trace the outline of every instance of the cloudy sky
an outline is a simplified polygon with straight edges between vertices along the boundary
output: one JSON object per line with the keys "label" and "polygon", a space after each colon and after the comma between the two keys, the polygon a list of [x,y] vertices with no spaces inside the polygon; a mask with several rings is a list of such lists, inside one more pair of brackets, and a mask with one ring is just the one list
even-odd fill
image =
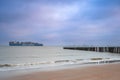
{"label": "cloudy sky", "polygon": [[9,41],[29,41],[38,42],[42,43],[46,45],[120,45],[120,0],[0,0],[0,44],[3,45],[7,45]]}

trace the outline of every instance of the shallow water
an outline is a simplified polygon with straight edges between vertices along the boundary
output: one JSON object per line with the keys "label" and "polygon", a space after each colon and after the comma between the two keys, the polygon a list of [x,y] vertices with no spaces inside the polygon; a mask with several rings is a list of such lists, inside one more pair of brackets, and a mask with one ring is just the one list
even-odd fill
{"label": "shallow water", "polygon": [[120,54],[106,53],[92,52],[88,51],[72,50],[63,49],[63,47],[50,47],[42,46],[44,47],[27,46],[1,46],[0,49],[0,71],[8,71],[12,70],[29,69],[37,68],[41,69],[46,68],[53,67],[57,66],[56,67],[63,65],[61,66],[72,64],[70,65],[74,64],[87,62],[91,61],[91,58],[101,58],[106,60],[107,59],[116,59],[120,60]]}

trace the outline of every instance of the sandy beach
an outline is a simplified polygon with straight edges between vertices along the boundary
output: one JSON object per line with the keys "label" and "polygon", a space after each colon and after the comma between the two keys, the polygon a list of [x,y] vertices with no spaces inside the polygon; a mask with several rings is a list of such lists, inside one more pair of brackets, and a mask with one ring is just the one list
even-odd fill
{"label": "sandy beach", "polygon": [[116,63],[118,64],[109,64],[101,65],[91,66],[79,68],[67,69],[61,70],[51,71],[37,72],[24,75],[13,77],[5,80],[120,80],[120,63]]}

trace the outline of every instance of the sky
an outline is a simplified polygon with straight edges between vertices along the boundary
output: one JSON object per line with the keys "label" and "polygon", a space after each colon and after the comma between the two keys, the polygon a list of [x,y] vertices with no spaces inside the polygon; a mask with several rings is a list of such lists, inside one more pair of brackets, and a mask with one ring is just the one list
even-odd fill
{"label": "sky", "polygon": [[103,46],[103,45],[107,46],[111,45],[112,46],[119,46],[120,44],[120,0],[0,0],[0,44],[3,45],[8,45],[9,40],[10,41],[26,41],[39,42],[44,44],[45,45],[51,45],[49,46],[60,45],[64,46],[67,45],[98,45]]}

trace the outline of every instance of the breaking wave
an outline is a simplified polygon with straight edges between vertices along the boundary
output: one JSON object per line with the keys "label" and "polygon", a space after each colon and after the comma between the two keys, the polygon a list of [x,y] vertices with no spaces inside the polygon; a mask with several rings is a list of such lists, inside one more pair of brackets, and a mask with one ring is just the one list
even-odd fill
{"label": "breaking wave", "polygon": [[89,59],[85,59],[87,60],[82,59],[68,60],[63,60],[49,61],[39,62],[29,63],[15,64],[0,64],[0,71],[13,70],[19,69],[22,68],[37,68],[35,67],[36,65],[38,69],[39,68],[45,67],[48,66],[46,67],[53,66],[57,66],[69,64],[81,64],[79,65],[88,64],[101,64],[105,63],[103,64],[109,63],[120,62],[120,60],[119,59],[115,59],[105,58],[106,59],[100,58],[93,58]]}

